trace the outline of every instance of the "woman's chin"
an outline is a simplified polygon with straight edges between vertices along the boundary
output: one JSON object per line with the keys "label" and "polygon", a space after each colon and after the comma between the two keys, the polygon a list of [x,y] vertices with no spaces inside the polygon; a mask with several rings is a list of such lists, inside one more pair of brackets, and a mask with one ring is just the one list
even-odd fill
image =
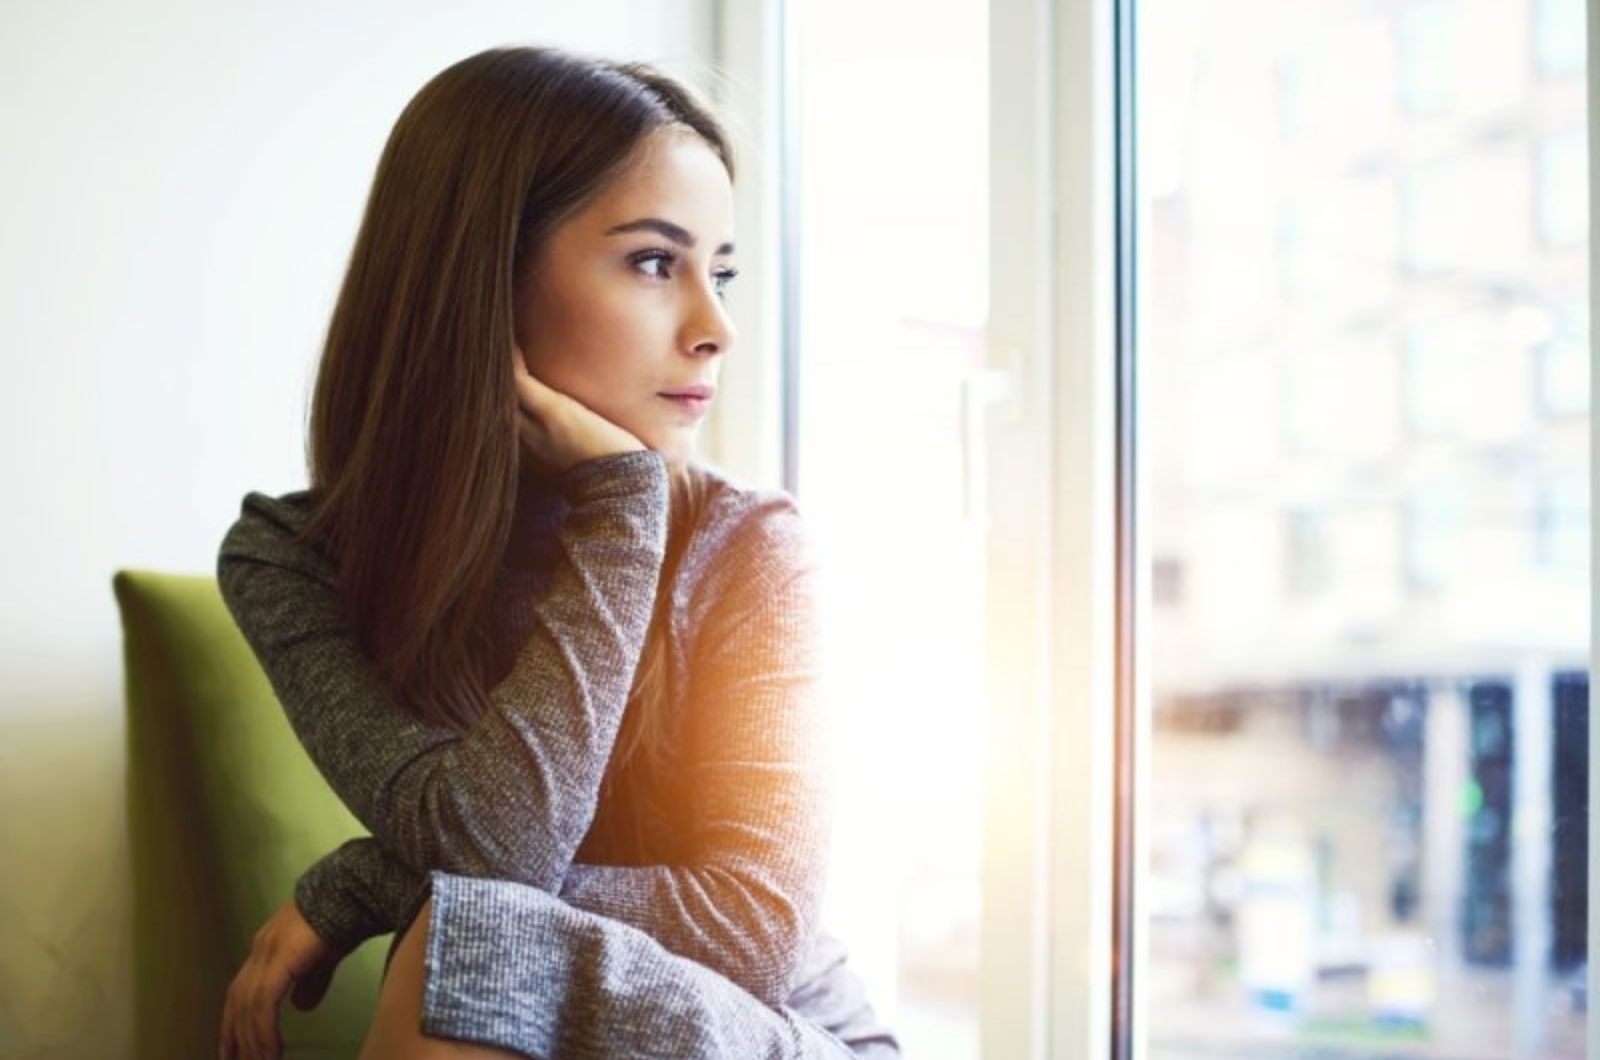
{"label": "woman's chin", "polygon": [[664,431],[648,436],[640,435],[641,439],[647,447],[658,452],[670,463],[685,463],[695,456],[698,432],[694,430],[684,430],[680,428]]}

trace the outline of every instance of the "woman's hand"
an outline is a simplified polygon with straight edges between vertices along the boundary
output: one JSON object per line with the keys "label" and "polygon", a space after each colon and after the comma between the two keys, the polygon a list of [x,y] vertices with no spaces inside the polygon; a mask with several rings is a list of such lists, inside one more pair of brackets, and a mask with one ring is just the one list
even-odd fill
{"label": "woman's hand", "polygon": [[524,452],[542,469],[559,473],[583,461],[647,448],[639,438],[566,394],[548,386],[527,371],[522,350],[518,346],[514,351],[514,367],[519,408],[519,431]]}
{"label": "woman's hand", "polygon": [[227,989],[221,1022],[219,1049],[221,1060],[275,1060],[283,1052],[278,1015],[283,997],[293,987],[293,1004],[302,1011],[314,1008],[323,998],[335,968],[347,953],[326,943],[311,929],[292,900],[284,902],[256,933],[251,952]]}

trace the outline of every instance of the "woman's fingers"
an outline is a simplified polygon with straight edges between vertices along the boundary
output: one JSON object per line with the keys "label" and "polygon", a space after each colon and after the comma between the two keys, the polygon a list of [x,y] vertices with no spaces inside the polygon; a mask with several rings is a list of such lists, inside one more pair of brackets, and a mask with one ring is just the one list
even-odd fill
{"label": "woman's fingers", "polygon": [[235,980],[233,1015],[232,1021],[242,1060],[262,1060],[262,1054],[257,1041],[257,1026],[252,1009],[256,992],[256,981],[258,974],[258,950],[253,950]]}
{"label": "woman's fingers", "polygon": [[242,988],[237,1000],[233,1015],[233,1027],[241,1060],[260,1060],[261,1055],[255,1040],[254,1022],[251,1017],[249,988]]}
{"label": "woman's fingers", "polygon": [[536,406],[545,396],[549,388],[528,371],[523,353],[519,348],[514,348],[513,365],[514,369],[514,378],[520,404],[526,408],[532,405]]}
{"label": "woman's fingers", "polygon": [[219,1040],[219,1060],[276,1060],[282,1054],[282,1041],[279,1026],[279,1014],[282,1000],[294,982],[269,960],[258,954],[252,954],[230,985],[224,999]]}
{"label": "woman's fingers", "polygon": [[515,367],[519,414],[519,427],[522,443],[536,462],[561,472],[582,461],[645,448],[643,440],[571,394],[546,384],[528,372],[519,354]]}
{"label": "woman's fingers", "polygon": [[290,987],[290,981],[269,965],[267,972],[258,979],[251,1007],[254,1046],[257,1051],[257,1060],[278,1060],[282,1050],[279,1028],[279,1013],[282,999]]}
{"label": "woman's fingers", "polygon": [[251,977],[251,964],[248,960],[231,982],[225,996],[221,1025],[220,1047],[223,1060],[255,1060],[255,1055],[243,1017],[245,1009],[244,1001]]}
{"label": "woman's fingers", "polygon": [[239,1053],[234,1039],[232,1021],[233,992],[231,983],[226,993],[220,1021],[218,1051],[219,1060],[240,1060]]}
{"label": "woman's fingers", "polygon": [[[328,987],[333,971],[345,953],[324,942],[304,920],[292,898],[283,903],[254,935],[248,955],[225,992],[218,1047],[221,1060],[279,1060],[283,1047],[279,1024],[283,1001],[293,989],[301,1009],[315,1007]],[[297,977],[304,979],[297,990]]]}

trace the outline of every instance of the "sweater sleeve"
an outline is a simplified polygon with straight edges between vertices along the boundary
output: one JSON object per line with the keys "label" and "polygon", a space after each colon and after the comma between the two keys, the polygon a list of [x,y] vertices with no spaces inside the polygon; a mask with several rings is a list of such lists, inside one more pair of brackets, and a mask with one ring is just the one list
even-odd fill
{"label": "sweater sleeve", "polygon": [[294,886],[294,900],[303,917],[321,939],[346,953],[373,936],[392,932],[412,921],[428,895],[429,877],[398,860],[370,836],[348,840],[318,860],[302,873]]}
{"label": "sweater sleeve", "polygon": [[[709,579],[693,638],[689,700],[693,716],[687,754],[680,758],[681,784],[690,795],[687,855],[680,864],[635,867],[574,863],[557,892],[569,905],[630,924],[652,936],[667,949],[710,967],[770,1006],[790,997],[801,959],[816,928],[826,868],[826,846],[831,810],[823,774],[824,743],[817,645],[816,572],[797,512],[785,497],[746,524],[724,551],[717,578]],[[425,898],[429,881],[368,838],[345,843],[307,871],[296,888],[297,903],[320,935],[347,945],[409,923]]]}
{"label": "sweater sleeve", "polygon": [[[226,605],[258,658],[300,741],[335,792],[390,853],[417,872],[436,869],[463,875],[500,877],[554,892],[593,818],[599,786],[621,718],[652,611],[665,546],[667,481],[664,459],[649,449],[585,461],[568,470],[559,483],[572,505],[559,531],[559,556],[548,591],[536,603],[535,623],[506,677],[490,691],[490,710],[466,733],[421,721],[405,710],[359,648],[342,615],[333,561],[292,535],[310,514],[258,493],[248,494],[219,551],[218,579]],[[347,921],[356,905],[346,892],[342,909]]]}
{"label": "sweater sleeve", "polygon": [[667,948],[719,972],[771,1006],[787,999],[815,929],[823,894],[831,808],[824,776],[825,735],[819,677],[816,575],[796,509],[780,496],[719,565],[726,573],[709,614],[692,634],[688,752],[681,761],[683,789],[689,794],[687,842],[681,864],[641,866],[575,864],[563,881],[559,896],[575,907],[626,922],[654,936]]}

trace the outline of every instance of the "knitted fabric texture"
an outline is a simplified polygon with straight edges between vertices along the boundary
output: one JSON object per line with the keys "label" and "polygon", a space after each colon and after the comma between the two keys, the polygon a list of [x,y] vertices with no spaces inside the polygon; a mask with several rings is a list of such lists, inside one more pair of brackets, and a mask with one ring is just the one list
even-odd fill
{"label": "knitted fabric texture", "polygon": [[[311,493],[247,494],[219,552],[217,572],[224,600],[261,663],[296,733],[324,777],[372,835],[345,843],[308,868],[295,887],[296,905],[321,938],[343,948],[394,930],[390,952],[432,895],[422,1017],[425,1032],[540,1056],[899,1056],[895,1036],[879,1024],[839,941],[819,926],[831,810],[823,780],[824,708],[818,697],[816,559],[797,506],[786,491],[742,488],[708,468],[715,492],[670,586],[661,585],[667,518],[668,471],[659,452],[640,450],[582,462],[551,480],[523,478],[510,546],[498,570],[493,597],[494,682],[487,714],[467,733],[425,723],[406,711],[358,648],[341,613],[335,566],[318,548],[292,539],[312,513]],[[599,796],[658,591],[671,593],[671,776],[655,778],[647,800],[646,848],[625,851],[607,840],[613,807]],[[642,781],[619,774],[618,791]]]}

